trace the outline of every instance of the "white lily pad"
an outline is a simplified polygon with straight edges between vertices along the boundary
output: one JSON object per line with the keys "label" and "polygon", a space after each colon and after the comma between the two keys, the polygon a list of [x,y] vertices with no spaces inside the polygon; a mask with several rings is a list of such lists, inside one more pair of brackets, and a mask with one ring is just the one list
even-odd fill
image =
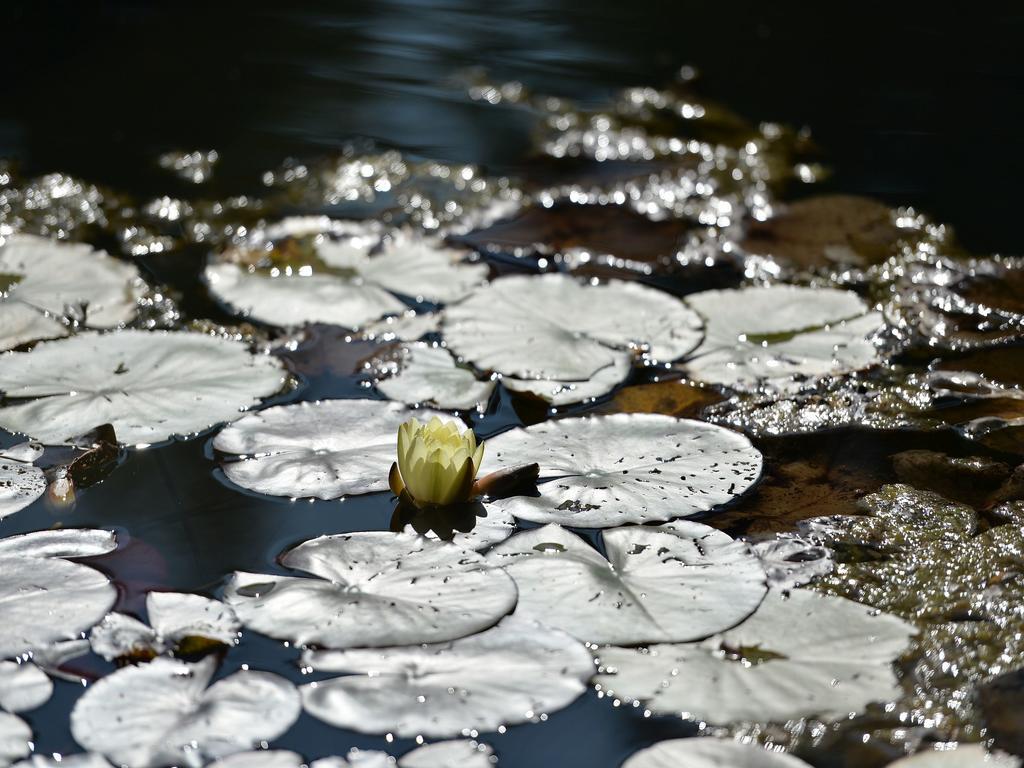
{"label": "white lily pad", "polygon": [[443,328],[448,347],[480,368],[524,379],[545,378],[570,381],[587,380],[621,360],[623,350],[645,348],[655,360],[672,361],[694,350],[701,338],[701,319],[681,301],[666,293],[631,282],[613,281],[593,286],[562,274],[553,273],[537,276],[514,276],[502,278],[474,292],[464,301],[446,309]]}
{"label": "white lily pad", "polygon": [[11,283],[0,302],[0,349],[7,349],[35,340],[66,335],[67,329],[55,319],[68,314],[84,325],[95,328],[111,328],[132,320],[138,312],[138,300],[145,292],[145,285],[133,265],[121,262],[85,244],[60,242],[40,237],[19,234],[9,237],[0,249],[0,280]]}
{"label": "white lily pad", "polygon": [[397,430],[403,422],[414,416],[423,421],[436,415],[445,420],[454,420],[450,415],[430,410],[412,411],[399,404],[380,400],[347,399],[309,402],[273,407],[248,415],[224,429],[216,436],[213,445],[216,450],[239,457],[222,465],[227,478],[243,488],[269,495],[333,499],[350,494],[359,494],[388,490],[388,470],[396,458]]}
{"label": "white lily pad", "polygon": [[32,733],[28,725],[20,718],[15,715],[0,711],[0,766],[8,766],[14,761],[26,756],[30,753],[32,747],[31,743]]}
{"label": "white lily pad", "polygon": [[685,364],[686,371],[697,380],[722,384],[741,389],[751,389],[764,382],[783,385],[792,377],[813,377],[862,369],[881,361],[880,353],[869,337],[884,326],[883,318],[854,293],[835,289],[779,285],[766,287],[708,291],[688,296],[686,302],[704,318],[706,325],[705,339]]}
{"label": "white lily pad", "polygon": [[746,744],[722,738],[705,737],[678,739],[661,742],[636,753],[623,763],[622,768],[811,768],[804,761],[787,754],[769,751],[755,744]]}
{"label": "white lily pad", "polygon": [[306,764],[302,757],[296,753],[284,750],[258,750],[246,752],[237,753],[211,763],[207,768],[304,768]]}
{"label": "white lily pad", "polygon": [[572,418],[546,422],[524,429],[514,429],[489,440],[481,475],[502,467],[514,467],[538,461],[540,467],[539,496],[516,496],[489,502],[489,506],[508,510],[517,517],[535,522],[599,528],[671,519],[705,512],[737,498],[758,480],[763,458],[745,436],[713,424],[654,414],[618,414],[607,416]]}
{"label": "white lily pad", "polygon": [[364,337],[370,340],[391,341],[416,341],[430,333],[438,333],[440,329],[441,314],[436,312],[417,312],[410,310],[400,315],[390,316],[368,325],[363,328]]}
{"label": "white lily pad", "polygon": [[59,641],[41,648],[34,649],[32,653],[33,662],[41,669],[45,671],[50,677],[80,683],[82,679],[79,674],[63,671],[59,668],[71,660],[82,657],[90,652],[90,645],[88,639],[80,637],[72,640]]}
{"label": "white lily pad", "polygon": [[117,613],[108,614],[90,633],[90,642],[93,651],[108,660],[144,653],[160,654],[173,649],[178,643],[187,638],[198,638],[226,645],[236,644],[240,624],[232,609],[223,603],[199,595],[176,593],[151,592],[146,596],[147,611],[152,627],[128,615]]}
{"label": "white lily pad", "polygon": [[490,768],[498,763],[490,746],[473,740],[451,740],[426,745],[413,750],[402,756],[398,761],[399,768]]}
{"label": "white lily pad", "polygon": [[[54,530],[21,535],[0,540],[0,604],[4,604],[4,620],[0,625],[0,658],[8,658],[37,649],[43,649],[60,641],[75,639],[101,619],[116,600],[116,590],[104,574],[84,565],[67,561],[61,557],[83,557],[109,551],[102,546],[101,537],[85,531],[76,537],[75,531]],[[98,531],[113,540],[112,534]]]}
{"label": "white lily pad", "polygon": [[45,493],[47,486],[47,482],[44,472],[31,464],[32,458],[27,461],[20,460],[23,454],[18,445],[8,449],[0,449],[0,519],[24,509]]}
{"label": "white lily pad", "polygon": [[403,346],[399,352],[397,373],[377,383],[376,388],[388,398],[411,405],[426,404],[446,410],[485,409],[496,384],[493,380],[479,381],[471,370],[459,367],[446,349],[422,342]]}
{"label": "white lily pad", "polygon": [[305,711],[330,724],[366,733],[392,733],[400,737],[423,736],[445,738],[471,731],[494,731],[500,726],[528,722],[569,705],[582,693],[595,668],[584,646],[563,632],[524,621],[508,620],[491,629],[453,642],[372,650],[306,651],[302,663],[318,672],[337,672],[345,675],[300,687]]}
{"label": "white lily pad", "polygon": [[962,744],[952,748],[920,752],[916,754],[890,763],[889,768],[1020,768],[1022,762],[1019,758],[1001,752],[991,753],[979,744]]}
{"label": "white lily pad", "polygon": [[111,764],[100,755],[89,753],[79,753],[68,755],[59,755],[59,759],[40,755],[34,755],[24,761],[15,764],[13,768],[112,768]]}
{"label": "white lily pad", "polygon": [[738,627],[698,643],[653,645],[648,649],[605,647],[596,652],[602,669],[595,681],[600,688],[618,699],[640,701],[652,712],[678,715],[715,724],[738,722],[779,722],[810,715],[838,718],[863,710],[870,702],[891,700],[901,693],[891,664],[907,646],[916,629],[903,620],[844,599],[796,589],[787,597],[771,591],[755,614]]}
{"label": "white lily pad", "polygon": [[[467,549],[482,551],[499,542],[506,540],[516,529],[515,519],[508,511],[495,508],[491,505],[479,503],[462,506],[454,510],[450,508],[432,509],[417,511],[412,521],[405,525],[403,530],[407,533],[417,533],[433,540],[449,541],[455,545]],[[438,529],[445,525],[443,536],[438,534]]]}
{"label": "white lily pad", "polygon": [[305,542],[284,554],[281,564],[320,578],[310,578],[236,572],[225,590],[225,601],[232,606],[245,626],[272,637],[333,648],[436,642],[458,638],[491,626],[515,607],[517,589],[509,576],[474,552],[407,533],[363,532],[324,536]]}
{"label": "white lily pad", "polygon": [[71,731],[76,741],[88,750],[105,754],[112,762],[135,768],[156,768],[167,765],[194,764],[198,758],[217,758],[248,749],[261,742],[277,738],[291,726],[300,713],[299,698],[293,685],[280,676],[264,672],[240,671],[207,687],[217,666],[212,658],[195,665],[161,657],[145,665],[125,667],[93,684],[76,703],[71,714]]}
{"label": "white lily pad", "polygon": [[0,358],[0,391],[5,397],[24,401],[0,409],[0,427],[27,434],[45,443],[62,443],[106,423],[111,423],[120,442],[128,444],[152,443],[201,431],[217,423],[237,419],[241,411],[282,389],[287,377],[279,361],[267,355],[254,355],[240,342],[200,334],[181,332],[153,332],[129,330],[106,334],[86,333],[67,339],[40,343],[31,352],[9,353]]}
{"label": "white lily pad", "polygon": [[515,581],[520,593],[515,616],[545,623],[590,643],[629,645],[647,642],[681,642],[699,639],[730,628],[754,612],[766,593],[765,573],[747,545],[705,525],[689,522],[673,530],[632,526],[605,531],[603,538],[607,559],[579,537],[554,524],[524,532],[496,546],[487,556],[489,562],[504,567]]}
{"label": "white lily pad", "polygon": [[46,673],[31,662],[0,661],[0,709],[13,713],[35,709],[49,700],[53,690],[53,685]]}
{"label": "white lily pad", "polygon": [[335,324],[350,328],[360,328],[387,315],[402,314],[408,307],[398,296],[440,303],[457,300],[487,277],[487,265],[461,263],[468,252],[445,248],[421,239],[402,238],[387,243],[381,253],[371,256],[366,238],[340,240],[323,239],[315,244],[317,256],[325,268],[319,273],[310,266],[283,270],[263,271],[227,262],[208,265],[204,274],[211,291],[220,299],[240,313],[270,324],[289,327],[315,322]]}
{"label": "white lily pad", "polygon": [[531,394],[544,400],[553,406],[558,407],[585,401],[603,396],[614,389],[627,379],[632,368],[632,353],[623,352],[615,356],[611,364],[595,373],[591,378],[583,381],[567,381],[547,378],[522,379],[504,375],[501,380],[502,384],[511,391]]}

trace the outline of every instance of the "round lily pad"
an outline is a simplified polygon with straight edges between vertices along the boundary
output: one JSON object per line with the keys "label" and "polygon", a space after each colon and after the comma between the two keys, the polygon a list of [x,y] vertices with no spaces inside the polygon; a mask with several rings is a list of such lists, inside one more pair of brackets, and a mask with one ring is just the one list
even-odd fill
{"label": "round lily pad", "polygon": [[769,751],[755,744],[747,744],[727,739],[706,737],[677,739],[661,742],[638,752],[623,763],[622,768],[811,768],[807,763],[790,755]]}

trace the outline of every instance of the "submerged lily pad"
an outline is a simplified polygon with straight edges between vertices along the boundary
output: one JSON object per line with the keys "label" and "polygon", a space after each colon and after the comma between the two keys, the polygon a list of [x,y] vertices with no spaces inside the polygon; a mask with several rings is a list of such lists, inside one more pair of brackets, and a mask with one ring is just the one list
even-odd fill
{"label": "submerged lily pad", "polygon": [[492,549],[487,560],[508,570],[519,590],[516,617],[541,621],[587,642],[627,645],[649,642],[679,642],[700,639],[734,626],[753,613],[766,593],[765,573],[747,545],[703,524],[682,521],[665,528],[626,527],[605,531],[602,536],[607,560],[580,538],[554,524],[524,532]]}
{"label": "submerged lily pad", "polygon": [[225,590],[225,601],[232,606],[245,626],[276,638],[334,648],[395,645],[452,640],[490,627],[515,607],[517,589],[509,576],[474,552],[407,533],[363,532],[324,536],[302,543],[282,556],[281,564],[320,578],[310,578],[236,572]]}
{"label": "submerged lily pad", "polygon": [[6,354],[0,362],[0,393],[11,403],[0,409],[0,427],[27,434],[45,443],[64,443],[103,424],[111,423],[119,440],[127,444],[153,443],[203,430],[216,423],[237,419],[241,412],[283,388],[286,375],[279,361],[267,355],[254,355],[240,342],[204,335],[179,332],[128,331],[103,334],[87,333],[68,339],[41,343],[29,352]]}
{"label": "submerged lily pad", "polygon": [[489,440],[482,472],[539,462],[540,468],[539,497],[517,496],[488,502],[490,506],[511,511],[517,517],[541,523],[553,522],[568,526],[605,528],[625,524],[667,520],[707,511],[738,497],[756,482],[761,471],[762,456],[743,435],[706,423],[652,414],[618,414],[607,416],[562,419],[510,431]]}
{"label": "submerged lily pad", "polygon": [[199,758],[215,758],[248,749],[260,742],[277,738],[290,727],[300,714],[300,702],[294,686],[283,678],[266,672],[240,671],[207,687],[217,667],[211,658],[195,665],[165,658],[157,658],[148,664],[123,668],[93,684],[75,704],[71,714],[71,731],[76,741],[87,749],[104,754],[115,763],[134,768],[159,768],[164,765],[192,764]]}
{"label": "submerged lily pad", "polygon": [[442,331],[450,348],[480,368],[528,380],[542,378],[570,381],[586,380],[621,360],[623,350],[641,349],[660,361],[676,360],[694,349],[702,337],[700,317],[673,296],[639,284],[612,280],[602,285],[590,285],[561,274],[554,273],[537,276],[513,276],[499,279],[446,310]]}
{"label": "submerged lily pad", "polygon": [[33,459],[31,455],[25,456],[18,445],[5,449],[0,449],[0,519],[19,511],[32,503],[45,492],[48,484],[43,471],[32,464]]}
{"label": "submerged lily pad", "polygon": [[602,670],[595,680],[600,688],[616,698],[641,701],[651,711],[682,716],[721,725],[737,722],[779,722],[810,715],[837,719],[862,710],[871,702],[892,700],[901,694],[891,663],[905,650],[916,628],[893,615],[875,613],[864,604],[796,589],[786,597],[771,591],[753,617],[734,629],[695,644],[652,645],[649,649],[601,648],[596,652]]}
{"label": "submerged lily pad", "polygon": [[485,408],[495,387],[495,381],[478,381],[472,371],[459,367],[446,349],[421,342],[403,346],[399,351],[398,368],[395,374],[378,382],[376,386],[379,391],[390,399],[412,405],[426,404],[443,409],[456,409],[465,410]]}
{"label": "submerged lily pad", "polygon": [[[4,606],[4,620],[0,625],[0,658],[8,658],[36,649],[42,649],[58,641],[74,639],[101,619],[115,601],[117,592],[106,576],[91,568],[61,558],[90,556],[109,551],[92,532],[58,531],[27,534],[0,540],[0,601]],[[97,531],[107,537],[113,544],[113,534]]]}
{"label": "submerged lily pad", "polygon": [[138,312],[138,301],[146,289],[135,266],[119,261],[83,243],[66,243],[35,236],[19,234],[9,237],[0,248],[0,337],[0,349],[9,349],[31,341],[67,335],[68,329],[57,319],[67,315],[83,325],[94,328],[111,328],[132,320]]}
{"label": "submerged lily pad", "polygon": [[53,685],[46,673],[31,662],[0,661],[0,709],[14,713],[35,709],[45,703],[52,696]]}
{"label": "submerged lily pad", "polygon": [[315,241],[310,252],[286,256],[284,265],[275,265],[269,268],[226,262],[212,264],[205,269],[205,279],[215,295],[240,312],[263,322],[286,327],[319,321],[356,329],[387,315],[400,314],[409,308],[398,296],[441,303],[457,300],[486,279],[487,265],[461,263],[468,252],[445,248],[419,238],[401,237],[388,241],[380,254],[370,256],[368,244],[364,239]]}
{"label": "submerged lily pad", "polygon": [[639,751],[622,764],[622,768],[811,768],[808,764],[790,755],[769,751],[759,746],[720,738],[705,737],[668,740]]}
{"label": "submerged lily pad", "polygon": [[686,370],[694,379],[749,390],[764,382],[785,387],[793,377],[814,377],[866,368],[882,360],[878,349],[869,338],[885,325],[880,313],[873,312],[863,300],[852,292],[823,288],[779,285],[775,286],[701,292],[690,296],[685,300],[706,322],[705,338],[684,365]]}
{"label": "submerged lily pad", "polygon": [[398,404],[379,400],[345,399],[301,403],[274,407],[250,414],[222,430],[212,443],[215,450],[236,455],[238,460],[224,462],[222,468],[229,480],[244,488],[268,495],[333,499],[350,494],[359,494],[388,490],[388,469],[395,459],[397,428],[412,416],[427,421],[435,415],[447,421],[454,420],[450,415],[428,410],[410,410]]}
{"label": "submerged lily pad", "polygon": [[151,592],[147,595],[146,604],[151,627],[128,615],[117,613],[108,614],[90,633],[90,642],[93,651],[108,660],[124,657],[158,655],[170,650],[189,650],[180,646],[187,641],[198,642],[208,645],[231,645],[236,642],[240,625],[232,609],[223,603],[199,595],[176,593]]}
{"label": "submerged lily pad", "polygon": [[525,621],[507,620],[492,629],[454,642],[373,650],[306,651],[302,663],[318,672],[339,672],[343,676],[302,686],[303,705],[308,713],[335,726],[373,734],[392,733],[400,737],[449,737],[472,731],[495,731],[499,726],[527,722],[567,706],[582,693],[595,668],[584,646],[564,633]]}

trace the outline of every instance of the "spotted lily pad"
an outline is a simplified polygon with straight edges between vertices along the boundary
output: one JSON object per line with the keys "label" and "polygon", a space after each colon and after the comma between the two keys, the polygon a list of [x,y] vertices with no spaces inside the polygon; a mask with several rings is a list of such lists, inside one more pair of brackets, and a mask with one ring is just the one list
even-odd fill
{"label": "spotted lily pad", "polygon": [[705,525],[687,522],[663,529],[632,526],[605,531],[602,536],[607,560],[579,537],[554,524],[524,532],[496,546],[488,555],[488,561],[505,568],[515,581],[520,593],[515,616],[540,621],[588,642],[627,645],[649,642],[678,642],[700,639],[734,626],[755,611],[766,591],[764,570],[746,545]]}
{"label": "spotted lily pad", "polygon": [[291,726],[300,713],[299,698],[293,685],[283,678],[266,672],[240,671],[209,685],[217,664],[210,658],[196,665],[165,658],[158,658],[146,665],[125,667],[93,684],[75,704],[71,714],[71,731],[76,741],[88,750],[102,753],[115,763],[133,768],[158,768],[165,765],[194,764],[198,757],[215,758],[246,750],[260,742],[277,738]]}
{"label": "spotted lily pad", "polygon": [[245,626],[276,638],[334,648],[437,642],[458,638],[489,627],[513,609],[516,601],[516,587],[506,572],[485,562],[479,554],[408,533],[363,532],[324,536],[302,543],[281,557],[282,565],[311,574],[314,578],[236,572],[225,590],[225,601],[232,606]]}
{"label": "spotted lily pad", "polygon": [[35,709],[45,703],[52,696],[53,685],[45,672],[31,662],[0,661],[0,708],[13,713]]}
{"label": "spotted lily pad", "polygon": [[236,456],[223,464],[224,474],[233,482],[247,489],[270,495],[332,499],[347,495],[387,490],[388,469],[395,460],[398,427],[412,416],[425,421],[436,415],[447,421],[453,420],[450,415],[428,410],[412,411],[398,404],[384,401],[355,399],[308,402],[270,408],[248,415],[219,432],[213,443],[215,450]]}
{"label": "spotted lily pad", "polygon": [[67,557],[84,557],[109,551],[103,540],[113,546],[113,535],[106,532],[78,532],[73,529],[32,533],[0,540],[0,601],[4,606],[4,620],[0,625],[0,658],[8,658],[61,641],[74,639],[101,619],[116,600],[116,590],[107,577],[92,568],[63,559]]}
{"label": "spotted lily pad", "polygon": [[0,360],[0,392],[12,403],[0,409],[0,427],[28,434],[45,443],[64,443],[105,423],[111,424],[120,442],[128,444],[156,443],[177,435],[190,435],[217,423],[238,418],[240,412],[281,389],[285,382],[285,371],[274,357],[251,354],[242,343],[210,336],[180,332],[123,331],[105,334],[85,333],[69,339],[40,343],[31,352],[9,353]]}
{"label": "spotted lily pad", "polygon": [[871,366],[881,360],[878,349],[869,338],[885,325],[880,313],[873,312],[863,300],[852,292],[833,289],[779,285],[766,287],[708,291],[688,296],[686,301],[706,321],[705,338],[685,364],[685,369],[694,379],[749,390],[761,383],[784,385],[793,377],[813,377],[857,370]]}
{"label": "spotted lily pad", "polygon": [[999,752],[989,753],[983,746],[976,744],[963,744],[952,748],[923,751],[890,764],[889,768],[1020,768],[1022,762],[1019,758]]}
{"label": "spotted lily pad", "polygon": [[0,519],[19,511],[32,503],[46,491],[47,481],[42,470],[32,465],[33,457],[24,455],[20,445],[5,449],[0,449]]}
{"label": "spotted lily pad", "polygon": [[622,351],[632,349],[647,351],[654,359],[672,361],[695,349],[701,337],[701,321],[697,315],[677,299],[665,293],[634,283],[614,281],[599,285],[586,284],[565,275],[554,273],[537,276],[513,276],[499,279],[447,309],[442,331],[450,348],[480,368],[524,379],[543,378],[570,381],[584,381],[622,360]]}
{"label": "spotted lily pad", "polygon": [[138,300],[146,289],[135,267],[117,260],[82,243],[66,243],[29,235],[10,236],[0,247],[0,336],[0,349],[9,349],[31,341],[64,336],[69,331],[57,318],[68,315],[84,325],[95,328],[111,328],[134,319],[138,310]]}
{"label": "spotted lily pad", "polygon": [[837,719],[862,710],[871,702],[891,700],[900,694],[891,663],[905,650],[917,629],[895,616],[881,614],[853,601],[796,589],[787,597],[771,591],[755,614],[738,627],[699,643],[654,645],[648,649],[604,648],[597,650],[601,671],[596,680],[599,687],[618,699],[637,700],[653,712],[679,715],[716,724],[739,722],[779,722],[810,715]]}
{"label": "spotted lily pad", "polygon": [[811,768],[808,764],[790,755],[769,751],[755,744],[748,744],[721,738],[706,738],[677,739],[661,742],[638,752],[623,763],[622,768]]}
{"label": "spotted lily pad", "polygon": [[372,650],[306,651],[302,663],[318,672],[338,672],[344,676],[305,685],[300,689],[306,711],[330,724],[364,733],[392,733],[401,737],[423,736],[444,738],[470,731],[495,731],[500,725],[527,722],[567,706],[582,693],[595,668],[584,646],[564,633],[524,621],[508,620],[491,629],[453,642]]}
{"label": "spotted lily pad", "polygon": [[315,322],[335,324],[350,328],[362,327],[384,316],[403,313],[408,307],[398,296],[443,303],[459,299],[487,277],[487,265],[461,263],[468,252],[446,248],[418,238],[402,237],[388,241],[380,253],[369,256],[369,242],[364,238],[337,240],[320,238],[314,242],[310,253],[286,257],[287,265],[267,268],[225,261],[208,266],[204,274],[211,291],[220,299],[241,313],[263,322],[286,327]]}
{"label": "spotted lily pad", "polygon": [[150,592],[147,596],[146,605],[151,627],[130,616],[119,613],[108,614],[90,633],[91,650],[109,660],[140,655],[157,655],[179,647],[184,641],[193,640],[215,645],[232,645],[236,642],[240,625],[232,609],[221,602],[193,594]]}
{"label": "spotted lily pad", "polygon": [[528,428],[512,430],[489,440],[482,473],[536,462],[540,464],[539,496],[516,496],[491,502],[489,506],[511,511],[516,517],[543,523],[551,522],[578,527],[611,527],[625,524],[667,520],[707,511],[738,497],[757,481],[761,471],[762,456],[743,435],[706,423],[653,414],[618,414],[545,422]]}
{"label": "spotted lily pad", "polygon": [[443,409],[457,409],[464,410],[485,408],[495,387],[495,381],[478,381],[472,371],[458,366],[446,349],[422,342],[403,346],[400,350],[397,373],[376,383],[377,389],[388,398],[412,405],[426,404]]}

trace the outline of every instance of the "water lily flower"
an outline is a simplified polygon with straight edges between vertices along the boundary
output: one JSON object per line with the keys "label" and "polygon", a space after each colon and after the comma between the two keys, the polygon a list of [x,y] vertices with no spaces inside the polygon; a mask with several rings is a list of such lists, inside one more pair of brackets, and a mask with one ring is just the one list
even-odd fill
{"label": "water lily flower", "polygon": [[471,429],[461,432],[455,421],[444,422],[437,416],[423,425],[414,418],[400,425],[398,436],[398,461],[392,465],[388,481],[392,492],[401,499],[409,498],[417,507],[444,506],[468,501],[474,494],[474,480],[482,462],[484,451],[483,443],[478,444],[475,436]]}

